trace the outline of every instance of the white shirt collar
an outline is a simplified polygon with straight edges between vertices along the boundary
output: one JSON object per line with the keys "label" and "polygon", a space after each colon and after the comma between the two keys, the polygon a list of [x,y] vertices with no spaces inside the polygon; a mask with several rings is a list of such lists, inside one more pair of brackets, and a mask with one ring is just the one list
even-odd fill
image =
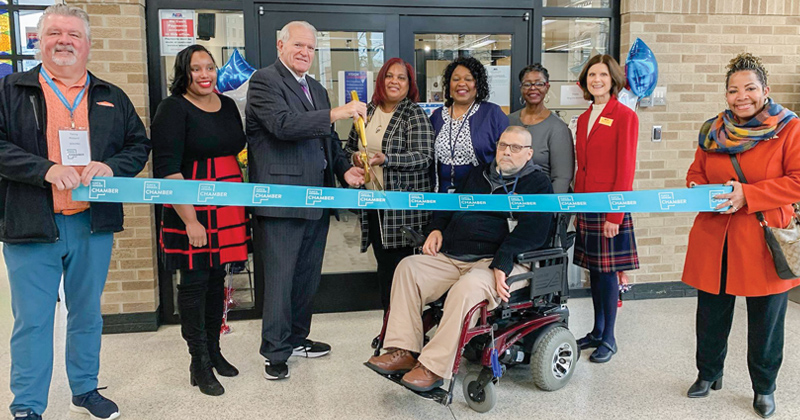
{"label": "white shirt collar", "polygon": [[279,58],[280,62],[286,67],[286,69],[290,71],[290,72],[295,78],[298,82],[302,79],[304,79],[306,75],[306,73],[304,73],[301,75],[299,75],[292,70],[289,66],[284,63],[282,59]]}

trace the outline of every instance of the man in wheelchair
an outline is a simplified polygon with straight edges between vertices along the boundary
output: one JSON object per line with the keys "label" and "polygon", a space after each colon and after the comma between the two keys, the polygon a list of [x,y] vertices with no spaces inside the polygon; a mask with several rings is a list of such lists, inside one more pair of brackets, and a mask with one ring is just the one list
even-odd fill
{"label": "man in wheelchair", "polygon": [[[427,229],[429,233],[422,249],[424,254],[407,257],[397,266],[392,287],[390,308],[384,339],[385,354],[371,357],[367,363],[370,368],[384,375],[403,374],[401,384],[417,392],[428,391],[441,386],[444,379],[450,379],[458,347],[462,324],[470,309],[487,299],[489,311],[498,306],[501,300],[507,301],[512,292],[525,286],[525,282],[513,283],[510,288],[505,279],[528,270],[514,261],[515,255],[541,248],[548,243],[554,214],[529,212],[519,213],[459,211],[454,212],[437,212]],[[456,193],[495,194],[552,194],[553,190],[548,176],[532,160],[531,134],[523,127],[509,126],[498,140],[495,161],[473,168],[456,189]],[[423,349],[424,337],[422,314],[425,305],[440,299],[447,292],[441,320],[435,334]],[[473,327],[478,321],[477,312],[470,323]]]}

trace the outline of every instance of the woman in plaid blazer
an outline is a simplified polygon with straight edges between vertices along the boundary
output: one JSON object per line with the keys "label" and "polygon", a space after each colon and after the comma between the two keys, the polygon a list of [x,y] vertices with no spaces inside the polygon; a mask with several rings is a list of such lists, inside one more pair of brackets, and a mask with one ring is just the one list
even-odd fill
{"label": "woman in plaid blazer", "polygon": [[[368,120],[366,125],[367,147],[366,153],[369,161],[371,181],[365,185],[366,189],[381,191],[431,192],[432,188],[430,169],[433,159],[433,145],[434,137],[431,124],[425,112],[416,102],[419,96],[415,80],[415,73],[411,65],[398,58],[392,58],[386,62],[378,73],[373,98],[368,107]],[[403,258],[413,253],[413,248],[402,236],[400,230],[401,226],[409,226],[419,230],[429,222],[430,211],[394,210],[372,210],[359,212],[362,231],[361,252],[365,252],[371,244],[378,264],[378,279],[383,309],[388,309],[392,280],[396,266]],[[359,136],[353,128],[344,151],[351,153],[354,165],[362,166]]]}

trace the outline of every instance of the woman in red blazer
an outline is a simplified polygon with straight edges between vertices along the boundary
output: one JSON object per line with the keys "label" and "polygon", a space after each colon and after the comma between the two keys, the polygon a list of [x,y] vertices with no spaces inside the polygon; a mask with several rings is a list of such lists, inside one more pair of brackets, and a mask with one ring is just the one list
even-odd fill
{"label": "woman in red blazer", "polygon": [[[616,95],[625,85],[624,72],[614,58],[608,55],[598,55],[590,58],[578,78],[585,98],[593,102],[589,109],[579,117],[576,135],[576,148],[577,168],[574,191],[578,193],[631,191],[634,176],[638,135],[638,118],[634,111],[617,101]],[[617,350],[614,331],[619,290],[617,272],[639,268],[632,221],[629,213],[582,213],[577,215],[577,238],[574,257],[575,263],[589,270],[594,313],[594,329],[588,334],[577,341],[581,349],[596,348],[590,357],[591,362],[606,363]]]}

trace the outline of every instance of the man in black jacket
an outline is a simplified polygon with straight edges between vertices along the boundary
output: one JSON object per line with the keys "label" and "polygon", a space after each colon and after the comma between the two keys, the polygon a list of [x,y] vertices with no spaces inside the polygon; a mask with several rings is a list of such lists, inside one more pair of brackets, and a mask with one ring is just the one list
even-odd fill
{"label": "man in black jacket", "polygon": [[[316,43],[316,29],[306,22],[295,21],[287,24],[280,32],[278,41],[279,59],[271,65],[254,73],[250,80],[246,112],[246,127],[250,159],[250,182],[309,186],[306,195],[306,203],[325,205],[319,186],[334,187],[336,177],[344,185],[361,186],[364,182],[364,170],[351,165],[332,126],[335,121],[366,116],[366,105],[359,101],[352,101],[345,105],[331,109],[326,89],[318,82],[306,74],[313,62]],[[264,377],[271,380],[283,379],[289,376],[287,361],[290,356],[318,358],[330,352],[330,345],[309,340],[313,299],[320,281],[322,264],[330,218],[330,210],[322,208],[302,208],[254,207],[252,212],[255,277],[265,285],[260,353],[265,357]]]}
{"label": "man in black jacket", "polygon": [[[394,279],[389,317],[384,343],[388,353],[369,359],[369,366],[383,374],[405,373],[401,383],[416,391],[427,391],[442,385],[444,378],[451,377],[463,320],[469,310],[483,300],[489,300],[489,310],[497,307],[500,299],[507,300],[511,292],[526,285],[520,282],[508,287],[506,277],[526,271],[525,267],[514,263],[514,255],[540,248],[547,243],[553,217],[552,213],[516,213],[461,211],[437,213],[428,228],[430,232],[423,248],[424,254],[405,258],[398,267]],[[531,135],[524,127],[509,126],[498,141],[495,162],[472,169],[456,192],[482,194],[549,194],[553,192],[549,178],[532,160]],[[423,349],[423,328],[420,311],[423,306],[438,299],[448,291],[443,315],[435,335]]]}
{"label": "man in black jacket", "polygon": [[10,407],[15,419],[39,419],[46,407],[53,364],[54,319],[59,286],[63,277],[65,303],[68,309],[66,348],[66,367],[72,393],[72,411],[83,412],[98,420],[119,417],[117,405],[97,393],[102,324],[100,301],[109,267],[114,233],[123,230],[122,204],[72,201],[71,191],[80,184],[89,185],[93,177],[134,176],[141,171],[146,163],[150,147],[144,127],[128,97],[117,87],[99,79],[86,70],[91,41],[88,15],[81,9],[60,4],[46,8],[38,26],[42,64],[27,72],[11,74],[0,80],[0,238],[8,274],[14,323],[11,341],[11,389],[15,397]]}

